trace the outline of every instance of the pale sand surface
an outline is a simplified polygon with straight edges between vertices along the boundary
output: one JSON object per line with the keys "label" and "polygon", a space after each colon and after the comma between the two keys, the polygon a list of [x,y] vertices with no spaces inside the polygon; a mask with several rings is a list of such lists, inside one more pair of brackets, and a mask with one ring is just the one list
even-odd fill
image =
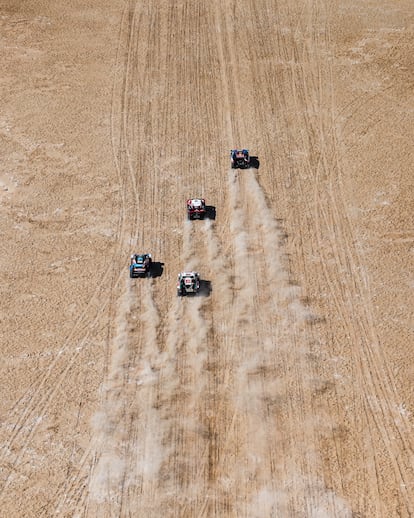
{"label": "pale sand surface", "polygon": [[[364,2],[325,0],[156,1],[118,0],[89,1],[3,0],[0,9],[0,312],[2,361],[0,365],[0,517],[359,517],[408,517],[414,515],[414,356],[413,327],[414,13],[411,0]],[[175,288],[176,273],[187,268],[197,269],[213,288],[209,297],[177,299]],[[129,254],[148,251],[165,269],[156,279],[128,279]],[[216,220],[188,222],[185,218],[185,199],[202,195],[216,210]],[[247,146],[260,167],[242,171],[230,170],[229,149]]]}

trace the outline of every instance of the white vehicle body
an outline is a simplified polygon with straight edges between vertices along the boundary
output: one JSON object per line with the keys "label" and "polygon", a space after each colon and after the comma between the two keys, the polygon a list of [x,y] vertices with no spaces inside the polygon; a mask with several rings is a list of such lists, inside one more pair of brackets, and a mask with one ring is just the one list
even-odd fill
{"label": "white vehicle body", "polygon": [[177,292],[178,296],[184,296],[188,294],[197,294],[200,289],[200,278],[199,273],[194,271],[188,272],[182,272],[178,274],[177,283]]}

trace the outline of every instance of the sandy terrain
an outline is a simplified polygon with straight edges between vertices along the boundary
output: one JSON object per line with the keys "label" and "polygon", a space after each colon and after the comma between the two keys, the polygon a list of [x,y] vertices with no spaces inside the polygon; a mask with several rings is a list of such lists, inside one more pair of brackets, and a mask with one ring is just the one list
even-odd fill
{"label": "sandy terrain", "polygon": [[[414,22],[412,0],[364,2],[325,0],[156,1],[118,0],[87,1],[3,0],[0,4],[0,146],[0,306],[2,362],[0,366],[0,517],[348,517],[414,517],[414,363],[413,318]],[[176,298],[175,282],[178,271],[193,268],[213,287],[209,297]],[[164,270],[153,279],[128,279],[129,254],[149,251]],[[190,196],[203,196],[216,210],[216,220],[187,222],[184,201]],[[230,169],[229,149],[248,146],[259,167],[243,171]]]}

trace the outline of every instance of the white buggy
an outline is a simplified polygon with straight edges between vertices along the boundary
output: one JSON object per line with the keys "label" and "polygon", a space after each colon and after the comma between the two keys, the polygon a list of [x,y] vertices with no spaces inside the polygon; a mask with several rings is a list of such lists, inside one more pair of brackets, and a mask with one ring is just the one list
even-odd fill
{"label": "white buggy", "polygon": [[177,283],[177,296],[196,295],[200,290],[200,276],[198,272],[193,271],[189,272],[182,272],[178,274]]}

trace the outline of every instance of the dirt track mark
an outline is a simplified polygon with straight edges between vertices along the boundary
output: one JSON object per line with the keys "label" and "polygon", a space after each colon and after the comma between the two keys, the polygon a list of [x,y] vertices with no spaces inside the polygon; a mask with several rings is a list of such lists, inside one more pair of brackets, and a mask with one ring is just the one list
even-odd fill
{"label": "dirt track mark", "polygon": [[[180,431],[188,428],[188,435],[196,426],[189,415],[180,417],[182,411],[183,395],[194,387],[194,373],[201,372],[202,361],[193,361],[193,355],[206,333],[201,311],[204,301],[197,298],[193,307],[185,307],[185,301],[177,300],[174,289],[175,278],[170,276],[174,270],[172,266],[168,274],[170,290],[161,289],[166,295],[160,306],[167,311],[154,321],[152,310],[156,309],[157,291],[152,291],[151,299],[147,301],[146,318],[134,329],[130,329],[129,341],[134,344],[128,359],[128,377],[144,363],[143,369],[148,375],[151,382],[138,388],[124,387],[122,394],[125,408],[132,408],[122,418],[128,429],[127,439],[123,447],[129,459],[122,468],[123,475],[122,490],[112,508],[127,513],[140,502],[141,509],[152,509],[157,474],[162,483],[165,460],[161,456],[159,465],[154,465],[153,469],[142,470],[143,466],[151,465],[154,448],[160,449],[150,436],[157,419],[165,419],[172,424],[164,432],[162,426],[158,426],[160,437],[165,444],[171,442],[170,433],[175,435],[176,453],[186,454],[185,450],[181,450],[182,441]],[[162,188],[166,178],[161,166],[157,163],[161,128],[155,128],[154,105],[168,118],[169,101],[152,94],[154,86],[140,68],[142,62],[150,69],[156,65],[149,60],[155,57],[161,68],[166,66],[164,60],[168,58],[170,33],[165,35],[164,43],[155,54],[149,55],[149,48],[153,48],[161,32],[171,31],[175,24],[171,19],[166,26],[164,16],[181,16],[174,8],[165,13],[154,8],[135,5],[133,24],[140,27],[139,36],[129,46],[131,53],[131,62],[127,74],[129,102],[125,104],[124,131],[126,136],[121,138],[121,143],[128,148],[128,168],[135,177],[135,183],[138,187],[136,205],[141,216],[135,223],[138,229],[137,242],[142,246],[148,246],[148,236],[158,236],[157,242],[151,237],[152,242],[161,245],[167,256],[171,258],[171,250],[168,239],[160,239],[166,233],[160,216],[163,205]],[[187,268],[191,267],[192,226],[186,222],[182,231],[183,261]],[[170,452],[175,467],[171,472],[178,488],[182,482],[179,468],[174,459],[175,454]],[[172,76],[164,72],[158,85],[161,90],[168,89]],[[142,155],[143,134],[145,130],[145,135],[148,153]],[[160,340],[154,350],[154,343],[147,338],[152,334]],[[92,515],[96,505],[91,499],[88,513]],[[166,304],[172,293],[174,297],[173,303]],[[110,509],[112,505],[105,499],[104,506]],[[146,355],[152,358],[152,362],[142,360]],[[140,291],[137,296],[140,301],[145,293]],[[162,163],[172,165],[166,156]],[[139,208],[146,206],[149,210],[144,213]],[[148,25],[141,23],[143,19],[150,21]],[[178,408],[172,417],[171,408]],[[140,96],[131,94],[138,91],[142,91]],[[141,448],[141,444],[147,444],[149,448]],[[149,141],[152,133],[155,142]],[[196,406],[196,396],[192,400]]]}
{"label": "dirt track mark", "polygon": [[[114,420],[114,412],[120,412],[121,401],[115,401],[111,392],[105,386],[114,382],[114,378],[128,380],[128,365],[123,365],[119,355],[118,341],[123,332],[118,325],[114,326],[115,319],[125,318],[125,315],[119,315],[117,307],[129,312],[121,298],[126,296],[119,288],[119,281],[127,276],[127,261],[132,247],[137,246],[139,228],[138,221],[142,199],[138,190],[133,159],[136,152],[136,144],[132,141],[127,113],[130,109],[131,68],[135,67],[136,21],[135,6],[130,2],[126,2],[119,32],[119,40],[114,77],[111,112],[111,138],[115,167],[120,187],[121,210],[118,224],[119,229],[117,249],[112,260],[112,269],[114,264],[119,264],[119,275],[108,295],[100,297],[107,301],[109,307],[107,348],[101,404],[103,417],[107,422],[107,427],[111,428],[110,422]],[[90,484],[92,488],[92,500],[94,499],[97,487],[110,482],[110,478],[105,478],[102,474],[110,466],[109,459],[117,457],[107,450],[112,442],[114,450],[117,443],[108,435],[103,438],[108,444],[94,438],[84,454],[80,470],[72,477],[70,490],[62,487],[62,501],[57,505],[84,505],[87,500],[86,487],[82,482],[85,478],[92,477]],[[125,463],[117,463],[116,479],[125,479]],[[158,321],[154,319],[154,329],[145,328],[143,336],[151,340]],[[149,300],[145,309],[154,316],[153,301]],[[114,365],[121,371],[123,367],[126,372],[114,374]],[[127,298],[133,296],[127,289]],[[104,284],[107,279],[103,279],[102,284]],[[83,489],[79,490],[78,483]],[[103,451],[98,451],[101,446]]]}
{"label": "dirt track mark", "polygon": [[[246,185],[245,178],[250,178],[250,172],[230,173],[228,226],[232,229],[234,270],[239,272],[239,285],[251,299],[247,301],[240,296],[241,305],[234,303],[232,320],[238,324],[226,339],[229,348],[240,352],[233,358],[236,375],[232,379],[237,413],[228,421],[232,422],[231,434],[235,436],[240,450],[257,458],[269,457],[272,461],[273,494],[278,494],[278,483],[287,476],[297,481],[296,497],[285,493],[285,497],[292,509],[302,509],[307,488],[317,483],[323,488],[321,462],[316,456],[316,443],[313,437],[315,417],[306,410],[310,402],[302,397],[315,381],[306,359],[313,334],[305,327],[315,318],[300,300],[301,293],[297,288],[288,285],[288,274],[279,261],[282,256],[281,234],[272,213],[268,208],[264,194],[258,184]],[[260,75],[256,66],[257,58],[254,54],[246,61],[246,47],[241,39],[237,40],[237,31],[232,31],[240,13],[236,10],[215,17],[221,36],[218,46],[224,61],[222,65],[223,87],[229,97],[226,104],[233,114],[242,105],[244,114],[252,114],[247,101],[253,97],[249,89],[249,81],[238,82],[239,77],[254,79]],[[274,415],[280,411],[279,405],[272,405],[267,413],[260,413],[260,400],[268,401],[283,401],[284,396],[296,401],[296,407],[290,408],[289,419],[277,420],[280,436],[270,424]],[[252,413],[253,401],[257,402],[254,414],[257,420],[267,416],[263,421],[263,430],[273,429],[251,444],[237,433],[237,428],[249,430],[249,417]],[[303,440],[297,440],[290,450],[284,444],[283,449],[296,467],[290,471],[277,466],[283,465],[278,442],[303,428],[305,422]],[[247,122],[251,117],[240,117],[235,125],[232,116],[224,117],[227,134],[247,135],[252,133]],[[257,12],[252,2],[248,11],[244,11],[243,18],[249,20],[258,19],[264,26],[275,14],[269,4]],[[286,394],[282,383],[279,387],[271,381],[275,372],[283,372],[282,378],[295,371],[295,381],[292,388]],[[266,112],[266,103],[263,96],[251,102]],[[270,40],[260,46],[268,55]],[[240,514],[252,512],[252,508],[239,507]],[[270,488],[264,484],[259,494],[265,495]],[[249,501],[257,502],[253,489]],[[316,512],[320,505],[316,500],[312,509]],[[263,448],[270,448],[270,454],[263,455]],[[252,462],[250,468],[253,472],[259,467]],[[303,484],[299,482],[300,476],[307,481]],[[262,464],[264,482],[266,469]],[[252,401],[244,396],[251,393]],[[229,472],[230,461],[225,464]],[[216,4],[216,14],[221,8]],[[267,227],[260,219],[267,220]],[[240,273],[245,275],[241,283]],[[290,22],[297,19],[293,14]],[[261,504],[266,507],[265,497]],[[280,425],[286,421],[286,428]],[[242,214],[237,208],[243,207]],[[261,34],[260,29],[253,34]]]}
{"label": "dirt track mark", "polygon": [[[139,400],[141,396],[148,402],[155,397],[153,385],[157,378],[158,361],[153,355],[158,353],[157,340],[159,319],[153,296],[153,288],[150,281],[138,279],[132,286],[132,310],[126,312],[124,317],[127,323],[129,350],[125,363],[119,365],[121,378],[123,382],[119,390],[112,396],[108,392],[104,400],[103,408],[107,420],[111,420],[111,413],[123,410],[118,418],[124,429],[121,435],[113,433],[105,442],[113,446],[108,458],[107,445],[103,445],[103,450],[95,453],[99,461],[90,484],[88,499],[89,504],[88,513],[93,514],[97,504],[102,503],[112,509],[128,513],[129,503],[127,495],[139,490],[139,479],[133,477],[139,465],[145,473],[152,472],[151,464],[140,444],[148,444],[151,438],[147,433],[147,427],[138,428],[137,418],[141,413]],[[133,115],[137,113],[136,98],[132,93],[136,85],[137,69],[137,29],[141,24],[143,13],[130,1],[126,8],[124,21],[127,37],[125,65],[121,90],[122,103],[115,116],[120,116],[119,150],[121,162],[121,171],[125,171],[131,191],[133,213],[130,222],[131,233],[129,243],[139,251],[149,251],[144,227],[139,219],[148,217],[144,212],[144,200],[148,193],[141,188],[149,183],[141,181],[137,164],[141,150],[135,134],[136,129]],[[114,474],[113,480],[103,478],[101,474],[108,470],[107,459],[116,460],[121,454],[121,462],[115,462],[118,469]],[[113,348],[118,340],[116,335],[112,338],[109,356],[116,362],[117,353]],[[96,492],[97,486],[106,492],[100,495]],[[149,217],[155,214],[153,203],[148,206],[152,208]],[[111,486],[117,491],[111,497]],[[119,494],[119,487],[123,488]]]}
{"label": "dirt track mark", "polygon": [[[109,266],[103,279],[92,298],[86,310],[82,313],[62,347],[59,353],[50,363],[46,371],[38,380],[35,386],[30,389],[16,404],[9,415],[10,424],[4,423],[3,426],[13,429],[3,448],[3,461],[11,468],[5,480],[1,491],[3,492],[8,486],[12,472],[22,460],[27,448],[53,399],[58,396],[62,383],[70,373],[76,362],[82,354],[83,349],[89,345],[89,340],[95,331],[100,328],[102,319],[107,314],[109,303],[101,303],[104,293],[106,293],[105,280],[108,281],[112,273]],[[11,451],[16,449],[16,443],[20,444],[18,455],[10,461]],[[95,313],[92,323],[88,312],[91,308]],[[74,341],[78,345],[73,348]],[[14,415],[18,418],[16,423]],[[63,365],[59,364],[64,361]]]}
{"label": "dirt track mark", "polygon": [[[13,423],[13,433],[9,438],[5,446],[4,453],[8,463],[14,469],[21,462],[27,448],[33,438],[42,418],[54,399],[59,396],[60,387],[80,358],[85,347],[89,347],[89,341],[94,334],[103,327],[110,325],[114,312],[117,296],[115,292],[120,279],[124,276],[125,248],[125,243],[129,241],[130,232],[129,227],[136,233],[136,191],[132,178],[129,165],[124,162],[121,149],[120,156],[114,148],[114,162],[120,186],[120,199],[114,198],[114,208],[118,213],[118,218],[116,232],[117,244],[112,255],[107,258],[99,283],[90,299],[89,303],[78,318],[58,354],[51,362],[45,372],[17,404],[13,409],[13,413],[19,416],[16,424],[12,413],[10,418]],[[19,449],[19,455],[10,461],[10,452],[18,442],[22,444]],[[115,147],[114,126],[114,113],[111,114],[112,142]],[[128,200],[130,191],[134,192],[135,201],[133,201],[132,210]],[[9,482],[9,474],[2,489],[6,488]],[[122,55],[121,42],[118,51],[118,56]],[[128,5],[124,13],[124,17],[129,13]],[[123,37],[121,27],[120,42]],[[126,139],[121,136],[121,141]]]}

